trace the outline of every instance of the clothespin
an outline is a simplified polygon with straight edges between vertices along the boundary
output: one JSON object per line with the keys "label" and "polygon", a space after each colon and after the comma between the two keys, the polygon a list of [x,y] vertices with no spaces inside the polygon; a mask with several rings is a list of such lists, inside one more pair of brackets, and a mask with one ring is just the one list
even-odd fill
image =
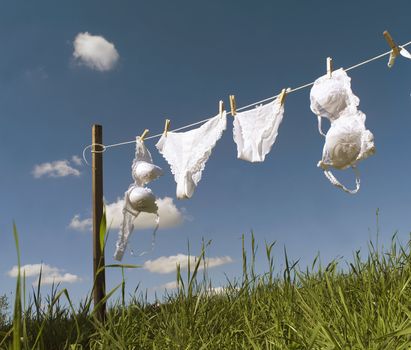
{"label": "clothespin", "polygon": [[237,114],[236,109],[236,104],[235,97],[234,95],[230,95],[229,97],[231,110],[231,114],[233,117]]}
{"label": "clothespin", "polygon": [[168,119],[166,119],[165,122],[164,132],[164,136],[167,136],[167,132],[169,131],[170,124],[170,120]]}
{"label": "clothespin", "polygon": [[391,49],[390,58],[389,57],[388,67],[392,68],[391,67],[394,65],[395,58],[400,54],[400,50],[398,46],[396,45],[391,36],[387,30],[386,29],[383,33],[383,34]]}
{"label": "clothespin", "polygon": [[398,57],[399,51],[400,51],[398,47],[393,40],[390,34],[386,29],[383,33],[384,36],[389,45],[393,51],[396,57],[397,55]]}
{"label": "clothespin", "polygon": [[149,129],[145,129],[141,136],[140,135],[140,139],[143,143],[144,139],[149,132]]}
{"label": "clothespin", "polygon": [[281,105],[283,105],[285,100],[286,94],[287,96],[287,91],[286,89],[282,89],[282,90],[279,96],[278,97],[280,104]]}
{"label": "clothespin", "polygon": [[328,78],[331,78],[332,77],[333,65],[333,61],[331,57],[327,57],[327,74]]}
{"label": "clothespin", "polygon": [[224,108],[224,103],[221,99],[219,102],[219,112],[220,116],[222,116]]}

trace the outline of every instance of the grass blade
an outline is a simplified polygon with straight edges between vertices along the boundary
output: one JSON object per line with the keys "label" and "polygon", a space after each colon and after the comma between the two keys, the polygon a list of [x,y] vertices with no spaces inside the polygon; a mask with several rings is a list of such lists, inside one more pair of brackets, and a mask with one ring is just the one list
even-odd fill
{"label": "grass blade", "polygon": [[17,254],[18,265],[18,269],[16,285],[15,299],[13,317],[13,337],[12,350],[21,350],[21,335],[22,331],[21,329],[22,315],[21,292],[21,278],[20,271],[21,265],[19,243],[18,234],[17,229],[15,223],[13,223],[13,232]]}

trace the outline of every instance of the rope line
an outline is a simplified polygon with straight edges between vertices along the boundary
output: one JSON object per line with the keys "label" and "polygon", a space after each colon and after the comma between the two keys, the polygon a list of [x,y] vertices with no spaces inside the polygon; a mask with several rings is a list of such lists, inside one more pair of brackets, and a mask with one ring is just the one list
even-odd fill
{"label": "rope line", "polygon": [[[86,159],[85,154],[86,150],[93,147],[94,145],[102,147],[102,150],[97,151],[95,150],[91,150],[91,153],[103,153],[109,148],[120,146],[128,144],[135,143],[135,140],[106,145],[100,144],[91,144],[87,146],[83,149],[83,158],[86,164],[89,165]],[[343,70],[347,72],[367,64],[391,54],[392,50],[386,52],[371,58],[349,67]],[[202,124],[212,119],[214,117],[210,117],[169,131],[174,132],[180,131],[194,126]],[[256,102],[250,104],[237,109],[238,112],[243,110],[277,98],[280,94],[275,95]],[[289,94],[304,89],[313,85],[315,81],[293,88],[287,88],[287,94]],[[164,134],[160,133],[145,138],[145,140],[148,140],[160,137]],[[398,45],[399,48],[406,47],[411,45],[411,41],[410,41],[402,45]],[[231,111],[227,111],[226,114],[231,116]]]}

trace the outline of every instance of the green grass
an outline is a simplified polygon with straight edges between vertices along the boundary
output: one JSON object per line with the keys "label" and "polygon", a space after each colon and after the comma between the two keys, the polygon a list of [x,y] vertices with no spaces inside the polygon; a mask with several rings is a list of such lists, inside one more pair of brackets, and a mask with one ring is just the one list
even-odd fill
{"label": "green grass", "polygon": [[[367,258],[361,259],[359,250],[353,254],[352,261],[341,267],[336,259],[323,268],[317,255],[310,267],[303,271],[284,254],[285,269],[279,274],[275,274],[272,250],[274,243],[264,245],[268,273],[257,275],[254,268],[257,249],[253,234],[251,237],[251,250],[247,253],[245,240],[243,235],[242,263],[243,271],[241,278],[227,282],[227,287],[223,293],[209,293],[210,285],[205,269],[199,274],[199,267],[205,263],[205,251],[209,243],[203,245],[202,253],[194,266],[190,266],[185,277],[178,268],[177,279],[179,287],[176,292],[166,295],[160,303],[149,304],[142,294],[135,293],[126,304],[124,278],[115,290],[120,289],[122,297],[118,300],[112,300],[112,294],[108,293],[109,306],[105,326],[100,322],[93,311],[91,300],[87,298],[77,309],[73,308],[68,291],[54,285],[51,295],[43,299],[39,289],[33,290],[27,306],[22,305],[21,296],[25,293],[24,278],[17,278],[16,297],[12,321],[0,328],[0,349],[194,349],[385,349],[411,349],[411,239],[405,247],[400,245],[394,234],[389,249],[382,251],[370,241]],[[15,229],[16,248],[18,252],[18,237]]]}

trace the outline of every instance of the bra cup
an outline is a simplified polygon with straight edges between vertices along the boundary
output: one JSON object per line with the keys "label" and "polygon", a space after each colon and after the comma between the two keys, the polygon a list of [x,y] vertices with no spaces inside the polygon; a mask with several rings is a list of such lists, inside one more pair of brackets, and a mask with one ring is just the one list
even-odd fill
{"label": "bra cup", "polygon": [[362,141],[362,130],[352,118],[346,117],[348,118],[343,118],[333,123],[327,134],[323,152],[323,160],[324,164],[330,165],[338,169],[344,169],[350,166],[356,161],[359,154],[360,154]]}
{"label": "bra cup", "polygon": [[351,79],[342,69],[339,69],[334,71],[331,78],[324,76],[321,77],[316,80],[310,92],[310,107],[313,113],[317,115],[317,116],[326,117],[332,121],[336,120],[341,116],[340,113],[350,106],[356,108],[359,104],[359,98],[353,94],[350,83]]}
{"label": "bra cup", "polygon": [[331,165],[338,169],[344,169],[348,167],[352,163],[356,160],[360,150],[360,145],[353,143],[337,143],[334,148],[331,149],[330,155]]}
{"label": "bra cup", "polygon": [[[326,87],[321,86],[321,91],[327,91],[324,93],[319,91],[317,92],[313,87],[313,94],[311,97],[311,108],[315,114],[334,120],[338,118],[338,114],[347,107],[347,102],[348,98],[347,94],[345,90],[337,86],[333,86],[333,88],[329,90],[326,89]],[[319,95],[314,95],[317,93]]]}
{"label": "bra cup", "polygon": [[132,175],[134,180],[139,186],[143,186],[152,181],[163,175],[163,172],[161,168],[153,164],[143,161],[138,161],[133,167],[132,171]]}
{"label": "bra cup", "polygon": [[152,213],[156,213],[158,209],[156,202],[156,198],[150,189],[138,187],[135,187],[127,192],[128,202],[132,209],[136,211],[143,212]]}

